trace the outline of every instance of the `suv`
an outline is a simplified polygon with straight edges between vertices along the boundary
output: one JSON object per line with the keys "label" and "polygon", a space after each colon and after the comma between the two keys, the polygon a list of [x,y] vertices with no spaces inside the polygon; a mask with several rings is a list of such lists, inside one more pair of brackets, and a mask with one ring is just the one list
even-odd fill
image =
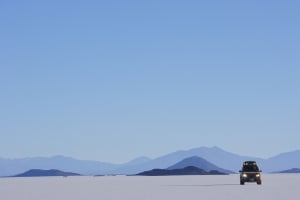
{"label": "suv", "polygon": [[243,163],[242,170],[238,171],[240,172],[240,184],[243,185],[244,185],[245,182],[255,182],[260,185],[262,183],[261,179],[261,175],[260,172],[261,172],[258,167],[255,161],[246,161]]}

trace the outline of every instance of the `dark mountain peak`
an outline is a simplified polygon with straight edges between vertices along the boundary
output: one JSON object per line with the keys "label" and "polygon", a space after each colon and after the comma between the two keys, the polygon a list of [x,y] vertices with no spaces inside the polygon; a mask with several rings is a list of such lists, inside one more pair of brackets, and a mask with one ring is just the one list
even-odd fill
{"label": "dark mountain peak", "polygon": [[155,169],[147,171],[137,174],[137,175],[148,176],[167,176],[184,175],[223,175],[226,173],[222,173],[218,171],[213,170],[208,172],[204,170],[194,166],[187,166],[187,167],[180,169]]}
{"label": "dark mountain peak", "polygon": [[32,169],[20,174],[13,176],[14,177],[34,177],[51,176],[78,176],[81,174],[78,174],[70,172],[65,172],[58,170],[54,169],[46,170],[36,169]]}
{"label": "dark mountain peak", "polygon": [[223,169],[213,164],[202,158],[198,156],[194,156],[186,158],[179,162],[174,165],[173,165],[166,169],[172,170],[173,169],[182,169],[189,166],[193,166],[206,171],[218,171],[224,173],[232,173],[231,171]]}
{"label": "dark mountain peak", "polygon": [[203,171],[201,172],[206,173],[206,171],[197,167],[193,166],[188,166],[182,169],[178,169],[180,170],[191,171]]}

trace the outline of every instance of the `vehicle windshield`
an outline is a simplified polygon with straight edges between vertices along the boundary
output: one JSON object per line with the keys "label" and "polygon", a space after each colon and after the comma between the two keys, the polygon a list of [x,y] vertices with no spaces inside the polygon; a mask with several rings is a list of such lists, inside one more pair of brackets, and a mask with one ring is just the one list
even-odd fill
{"label": "vehicle windshield", "polygon": [[257,165],[253,164],[247,164],[243,166],[243,171],[246,172],[258,172],[259,171],[259,167],[258,169]]}

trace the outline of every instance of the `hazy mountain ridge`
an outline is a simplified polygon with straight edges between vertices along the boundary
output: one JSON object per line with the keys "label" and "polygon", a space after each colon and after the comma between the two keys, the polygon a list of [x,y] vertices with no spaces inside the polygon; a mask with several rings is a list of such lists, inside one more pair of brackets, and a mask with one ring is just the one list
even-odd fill
{"label": "hazy mountain ridge", "polygon": [[22,158],[20,159],[0,159],[0,176],[11,176],[32,169],[40,169],[45,170],[52,169],[56,169],[64,171],[70,171],[75,173],[89,175],[93,175],[99,173],[105,173],[110,170],[115,169],[118,165],[107,163],[95,161],[80,160],[69,157],[61,156],[54,156],[49,158],[45,157]]}
{"label": "hazy mountain ridge", "polygon": [[293,168],[291,169],[285,170],[277,172],[274,173],[300,173],[300,168]]}
{"label": "hazy mountain ridge", "polygon": [[201,147],[183,151],[177,151],[154,159],[150,159],[146,157],[140,157],[138,158],[123,164],[114,164],[96,161],[92,161],[80,160],[63,156],[56,156],[47,158],[43,157],[26,158],[18,159],[6,159],[0,158],[0,176],[9,176],[21,173],[31,169],[56,169],[64,171],[70,171],[76,173],[85,175],[108,174],[136,174],[145,171],[159,168],[161,169],[165,169],[189,157],[198,156],[221,168],[236,172],[240,169],[243,161],[248,160],[256,160],[262,172],[268,172],[281,171],[293,168],[300,168],[300,150],[280,154],[268,159],[257,158],[255,157],[243,156],[229,152],[217,147]]}
{"label": "hazy mountain ridge", "polygon": [[128,162],[122,165],[125,166],[130,166],[143,164],[147,162],[151,162],[149,161],[153,160],[147,157],[144,156],[140,157],[139,157]]}
{"label": "hazy mountain ridge", "polygon": [[265,160],[264,161],[261,168],[265,171],[270,172],[278,171],[282,171],[287,170],[293,168],[300,168],[300,150],[295,150],[297,151],[294,151],[283,153],[280,154]]}

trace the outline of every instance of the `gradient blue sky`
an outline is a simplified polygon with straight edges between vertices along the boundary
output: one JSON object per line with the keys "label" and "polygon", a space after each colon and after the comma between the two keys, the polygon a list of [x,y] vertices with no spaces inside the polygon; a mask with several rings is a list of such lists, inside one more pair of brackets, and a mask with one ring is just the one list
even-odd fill
{"label": "gradient blue sky", "polygon": [[30,0],[26,1],[0,0],[0,157],[14,158],[33,156],[49,156],[59,154],[84,159],[90,159],[120,163],[141,156],[155,157],[173,151],[203,146],[217,146],[238,154],[263,157],[269,157],[281,152],[300,149],[300,26],[299,1],[229,1],[158,1],[154,0],[144,1],[80,1]]}

